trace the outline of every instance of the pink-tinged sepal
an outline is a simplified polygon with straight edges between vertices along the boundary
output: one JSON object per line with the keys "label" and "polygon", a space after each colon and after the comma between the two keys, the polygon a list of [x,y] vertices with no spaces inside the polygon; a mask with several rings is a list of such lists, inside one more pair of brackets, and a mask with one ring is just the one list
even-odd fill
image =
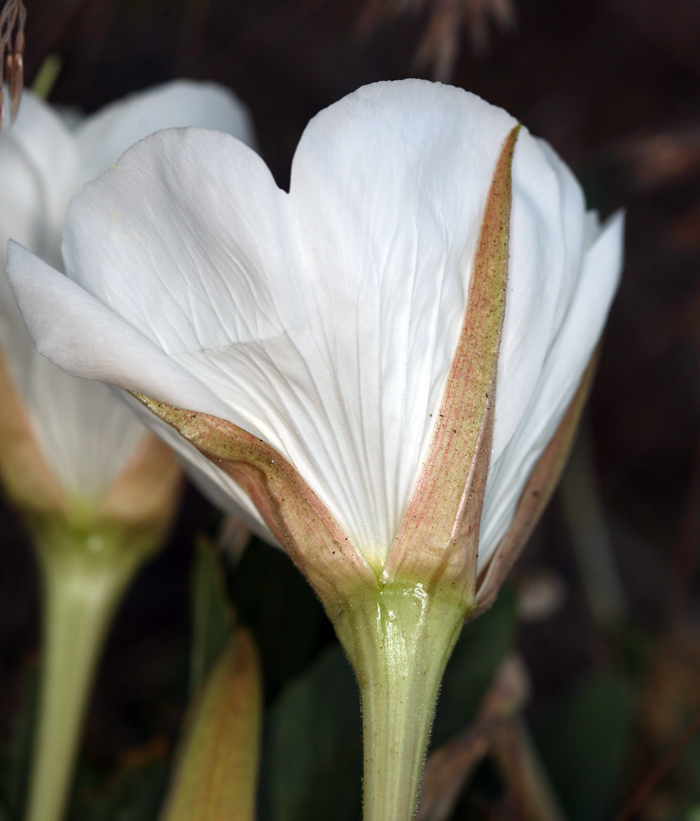
{"label": "pink-tinged sepal", "polygon": [[493,604],[501,585],[513,566],[549,501],[557,485],[571,449],[585,403],[589,393],[598,359],[599,347],[595,352],[570,405],[556,432],[543,452],[531,473],[519,500],[514,517],[509,528],[480,576],[478,583],[476,608],[471,615],[477,616]]}
{"label": "pink-tinged sepal", "polygon": [[137,394],[133,395],[153,413],[176,430],[247,492],[270,531],[311,584],[332,618],[334,611],[352,588],[361,583],[376,585],[376,577],[363,557],[328,510],[294,467],[273,448],[258,438],[231,423],[216,417],[173,407]]}
{"label": "pink-tinged sepal", "polygon": [[447,380],[429,451],[393,545],[383,575],[383,581],[408,580],[420,581],[429,589],[447,584],[462,599],[467,610],[473,606],[475,598],[480,517],[489,465],[493,431],[497,366],[504,319],[509,253],[509,237],[512,188],[511,168],[519,125],[506,138],[494,175],[486,203],[472,275],[468,306],[459,341]]}
{"label": "pink-tinged sepal", "polygon": [[4,358],[0,355],[0,394],[2,398],[0,405],[0,479],[8,499],[20,509],[32,515],[48,515],[66,516],[69,508],[68,500],[50,469],[33,432],[29,418],[15,387]]}

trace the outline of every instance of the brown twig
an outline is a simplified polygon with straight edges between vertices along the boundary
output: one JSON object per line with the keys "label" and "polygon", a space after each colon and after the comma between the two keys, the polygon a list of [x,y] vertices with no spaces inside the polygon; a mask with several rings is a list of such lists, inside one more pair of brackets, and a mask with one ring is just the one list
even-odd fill
{"label": "brown twig", "polygon": [[459,55],[461,38],[465,33],[476,57],[485,56],[489,46],[489,19],[502,31],[514,30],[516,19],[514,0],[366,0],[355,28],[356,36],[360,39],[367,39],[383,22],[401,17],[407,13],[416,14],[424,9],[427,10],[428,20],[414,58],[417,68],[429,66],[434,80],[450,81]]}
{"label": "brown twig", "polygon": [[630,821],[649,797],[653,790],[675,762],[696,733],[700,730],[700,712],[699,710],[687,728],[646,777],[627,801],[616,817],[614,821]]}
{"label": "brown twig", "polygon": [[512,806],[510,818],[523,818],[529,821],[565,821],[565,817],[534,747],[524,723],[520,717],[514,716],[509,725],[499,728],[494,738],[493,752],[496,762],[506,785]]}
{"label": "brown twig", "polygon": [[423,783],[423,792],[417,815],[417,821],[445,821],[452,813],[461,792],[477,766],[493,746],[495,738],[508,734],[508,728],[512,726],[513,718],[524,706],[529,696],[529,678],[523,663],[518,656],[510,656],[504,660],[482,703],[478,720],[471,726],[431,753],[427,761]]}

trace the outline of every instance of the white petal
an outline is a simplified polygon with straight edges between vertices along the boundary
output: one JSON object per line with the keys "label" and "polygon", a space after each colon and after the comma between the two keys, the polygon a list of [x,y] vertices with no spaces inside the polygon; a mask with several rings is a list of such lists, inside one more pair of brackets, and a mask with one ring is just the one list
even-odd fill
{"label": "white petal", "polygon": [[[317,481],[327,488],[349,531],[376,566],[382,564],[406,508],[429,441],[465,311],[474,254],[486,196],[503,141],[516,122],[509,115],[460,90],[419,81],[369,85],[321,113],[307,127],[293,161],[291,188],[298,228],[304,242],[301,274],[298,279],[304,319],[290,333],[313,374],[327,418],[316,420],[297,402],[289,403],[288,418],[309,420],[300,433],[298,450],[324,454]],[[313,429],[323,424],[327,433],[319,435]]]}
{"label": "white petal", "polygon": [[88,505],[97,505],[131,460],[147,431],[130,410],[115,398],[107,385],[89,380],[75,378],[63,372],[35,350],[31,368],[25,376],[27,382],[25,398],[29,417],[43,453],[60,485],[70,498]]}
{"label": "white petal", "polygon": [[97,503],[125,467],[147,431],[130,411],[115,399],[106,385],[69,376],[38,352],[23,321],[5,272],[0,272],[0,349],[4,352],[10,372],[20,394],[35,436],[56,480],[69,497],[89,505]]}
{"label": "white petal", "polygon": [[245,342],[280,333],[273,312],[273,296],[266,292],[267,282],[256,271],[274,269],[269,278],[273,281],[290,268],[285,256],[286,196],[276,186],[265,164],[252,150],[227,134],[193,129],[160,131],[128,150],[117,166],[89,185],[72,204],[64,231],[64,260],[71,277],[170,354],[226,346],[232,338]]}
{"label": "white petal", "polygon": [[505,316],[498,370],[492,460],[498,459],[517,428],[530,402],[548,351],[558,332],[578,279],[587,245],[585,204],[581,188],[570,171],[547,144],[521,131],[517,141],[513,164],[513,193],[511,221],[509,274]]}
{"label": "white petal", "polygon": [[59,259],[60,229],[77,176],[79,164],[73,139],[59,117],[41,101],[25,90],[17,120],[0,138],[0,239],[2,250],[0,258],[0,347],[21,396],[36,438],[58,482],[67,494],[88,504],[96,502],[126,465],[145,432],[143,426],[112,398],[107,387],[97,383],[88,383],[69,377],[38,353],[22,318],[5,272],[5,250],[9,237],[15,237],[30,245],[46,258]]}
{"label": "white petal", "polygon": [[3,243],[0,259],[0,345],[7,361],[13,378],[17,382],[28,367],[35,350],[33,342],[26,328],[18,308],[8,280],[4,274],[8,234],[18,235],[26,242],[35,246],[44,246],[46,222],[43,218],[42,187],[38,176],[14,143],[3,134],[0,138],[0,179],[8,185],[0,185],[0,211],[3,215],[0,226],[0,239]]}
{"label": "white petal", "polygon": [[139,140],[156,131],[167,128],[193,126],[217,130],[233,135],[248,145],[254,145],[253,127],[247,110],[231,92],[218,84],[178,80],[131,95],[108,106],[78,124],[75,130],[75,136],[84,168],[80,186],[114,164],[124,151]]}
{"label": "white petal", "polygon": [[479,546],[479,569],[483,568],[497,546],[512,520],[518,500],[534,465],[558,427],[573,397],[601,334],[621,274],[624,221],[622,214],[616,214],[608,222],[586,255],[567,314],[548,354],[528,407],[507,447],[491,463],[483,508]]}
{"label": "white petal", "polygon": [[24,91],[18,115],[12,129],[5,123],[0,139],[0,345],[12,376],[26,402],[29,380],[37,354],[31,338],[26,328],[5,273],[7,240],[14,238],[45,258],[57,261],[60,255],[60,229],[72,190],[71,180],[75,175],[78,163],[72,138],[61,121],[49,107],[30,92]]}
{"label": "white petal", "polygon": [[107,382],[134,391],[157,397],[168,403],[221,416],[227,409],[211,393],[126,322],[69,279],[14,242],[9,243],[7,272],[25,321],[39,352],[70,375]]}

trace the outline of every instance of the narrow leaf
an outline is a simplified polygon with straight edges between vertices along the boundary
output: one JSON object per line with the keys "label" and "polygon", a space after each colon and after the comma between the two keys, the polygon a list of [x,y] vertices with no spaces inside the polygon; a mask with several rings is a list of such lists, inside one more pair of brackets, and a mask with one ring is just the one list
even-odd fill
{"label": "narrow leaf", "polygon": [[161,821],[253,821],[255,813],[262,703],[262,691],[257,654],[250,632],[240,628],[233,637],[211,673],[189,720],[189,726]]}

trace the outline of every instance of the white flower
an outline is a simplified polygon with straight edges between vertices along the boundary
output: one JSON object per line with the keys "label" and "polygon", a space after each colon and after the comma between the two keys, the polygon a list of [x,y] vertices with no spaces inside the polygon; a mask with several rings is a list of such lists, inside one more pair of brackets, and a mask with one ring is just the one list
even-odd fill
{"label": "white flower", "polygon": [[365,87],[318,115],[307,127],[294,157],[289,194],[278,189],[263,162],[243,144],[222,134],[193,129],[160,132],[135,146],[73,202],[64,232],[66,276],[12,243],[9,270],[21,309],[39,349],[69,373],[113,383],[137,395],[130,400],[224,502],[270,529],[307,577],[321,599],[360,681],[365,745],[364,821],[414,818],[422,766],[441,675],[465,617],[488,605],[558,475],[590,375],[590,364],[620,274],[622,219],[615,216],[603,230],[586,212],[579,184],[550,148],[521,130],[509,115],[458,89],[412,80]]}
{"label": "white flower", "polygon": [[[252,130],[246,110],[229,92],[213,84],[174,82],[119,101],[86,118],[65,117],[31,93],[25,90],[17,120],[10,129],[9,122],[0,135],[0,346],[0,376],[11,379],[20,396],[20,405],[13,406],[13,426],[19,413],[26,414],[31,431],[24,439],[35,438],[35,459],[43,459],[62,492],[73,501],[92,508],[120,476],[141,446],[145,447],[147,430],[104,384],[72,378],[38,354],[20,314],[5,272],[4,252],[9,238],[14,238],[47,262],[62,268],[60,248],[61,232],[71,198],[80,192],[82,185],[110,167],[128,146],[160,128],[192,125],[220,129],[252,144]],[[17,437],[3,441],[0,462],[5,458],[5,482],[15,486],[21,477],[7,475],[8,471],[30,473],[30,468],[6,463]],[[5,415],[9,415],[10,397],[4,396]],[[3,391],[12,390],[5,381]]]}
{"label": "white flower", "polygon": [[[429,447],[465,313],[485,201],[503,143],[517,122],[508,114],[459,89],[416,80],[366,86],[320,113],[306,128],[294,157],[289,194],[279,189],[257,154],[228,135],[194,129],[162,131],[136,145],[73,202],[64,232],[65,277],[13,244],[9,271],[27,324],[41,352],[69,373],[109,382],[172,405],[227,420],[268,443],[297,470],[347,535],[356,552],[377,572],[384,566]],[[621,271],[622,218],[614,217],[601,231],[595,214],[587,213],[579,184],[551,148],[522,129],[515,147],[506,312],[499,357],[493,442],[479,546],[479,566],[483,568],[508,527],[527,478],[568,408],[599,338]],[[168,427],[154,420],[177,449],[211,480],[235,508],[261,519],[245,492]]]}

